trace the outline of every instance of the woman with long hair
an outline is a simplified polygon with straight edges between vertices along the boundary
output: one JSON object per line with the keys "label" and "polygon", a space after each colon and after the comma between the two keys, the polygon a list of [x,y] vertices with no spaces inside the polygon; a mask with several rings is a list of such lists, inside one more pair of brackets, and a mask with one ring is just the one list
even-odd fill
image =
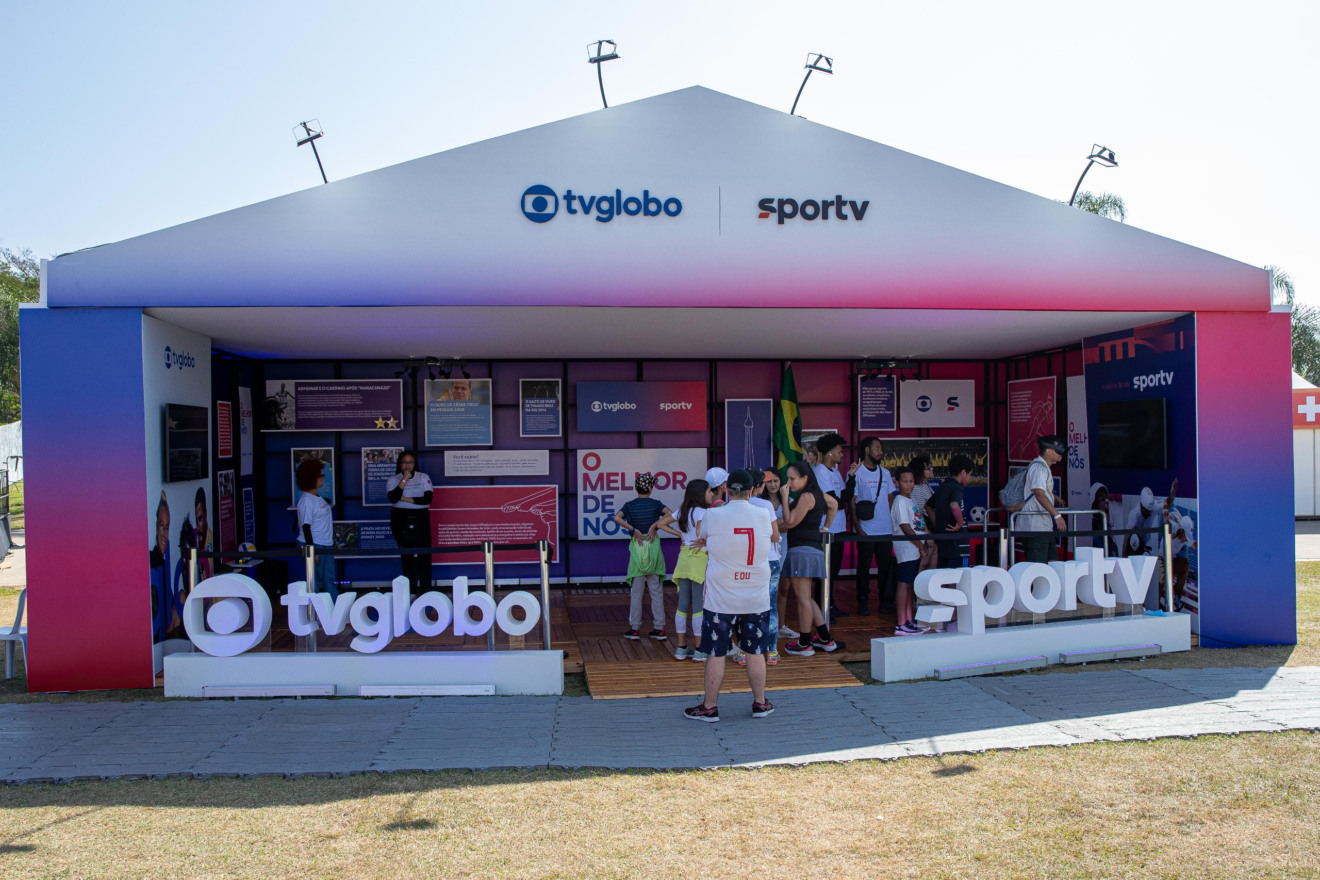
{"label": "woman with long hair", "polygon": [[[797,599],[800,635],[798,639],[785,645],[785,652],[799,656],[812,656],[817,648],[830,653],[843,645],[832,638],[820,607],[812,596],[812,580],[826,577],[822,537],[837,513],[838,505],[834,498],[822,492],[810,465],[803,459],[788,465],[786,482],[780,491],[783,520],[787,530],[788,553],[782,571]],[[799,493],[795,502],[790,500],[790,493]]]}
{"label": "woman with long hair", "polygon": [[[674,621],[677,643],[674,659],[702,662],[707,659],[705,654],[687,644],[687,634],[689,627],[699,647],[703,618],[704,580],[708,556],[704,547],[695,545],[698,539],[701,520],[713,501],[713,491],[705,479],[695,479],[688,483],[677,515],[671,513],[664,516],[657,525],[658,529],[680,538],[682,543],[673,574],[673,579],[679,591]],[[672,524],[678,524],[678,530],[673,529]]]}
{"label": "woman with long hair", "polygon": [[[387,496],[392,505],[390,525],[395,540],[400,549],[429,546],[429,509],[434,491],[429,475],[417,471],[416,453],[405,449],[398,455],[395,474],[387,482]],[[402,573],[409,581],[411,594],[421,593],[430,588],[431,559],[427,556],[403,553],[400,558]]]}

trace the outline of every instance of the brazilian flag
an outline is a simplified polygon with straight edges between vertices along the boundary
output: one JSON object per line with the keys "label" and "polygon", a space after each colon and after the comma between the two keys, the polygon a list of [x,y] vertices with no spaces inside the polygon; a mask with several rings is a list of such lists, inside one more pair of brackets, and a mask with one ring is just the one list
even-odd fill
{"label": "brazilian flag", "polygon": [[776,467],[782,472],[787,465],[804,457],[804,453],[801,441],[802,427],[799,412],[796,387],[790,362],[785,368],[778,410],[775,415],[773,438],[776,455]]}

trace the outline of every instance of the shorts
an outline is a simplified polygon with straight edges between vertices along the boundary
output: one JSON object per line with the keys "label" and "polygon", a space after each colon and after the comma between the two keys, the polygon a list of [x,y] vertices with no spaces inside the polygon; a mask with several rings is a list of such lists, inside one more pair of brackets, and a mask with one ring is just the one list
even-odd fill
{"label": "shorts", "polygon": [[703,618],[699,650],[711,656],[722,657],[731,653],[735,636],[739,647],[745,654],[768,654],[775,648],[777,641],[777,632],[771,632],[769,625],[770,610],[758,613],[734,614],[706,611]]}
{"label": "shorts", "polygon": [[896,582],[903,583],[913,584],[917,575],[920,564],[920,559],[898,563],[896,567]]}
{"label": "shorts", "polygon": [[826,578],[824,551],[818,547],[804,545],[790,548],[781,572],[782,577],[797,578]]}

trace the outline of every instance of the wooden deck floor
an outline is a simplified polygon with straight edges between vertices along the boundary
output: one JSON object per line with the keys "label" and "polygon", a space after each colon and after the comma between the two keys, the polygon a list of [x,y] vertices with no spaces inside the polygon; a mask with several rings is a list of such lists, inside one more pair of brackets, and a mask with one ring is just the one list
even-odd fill
{"label": "wooden deck floor", "polygon": [[[551,592],[550,612],[552,648],[564,651],[564,672],[585,674],[592,697],[602,699],[700,694],[703,686],[704,665],[690,661],[678,662],[672,656],[678,643],[672,630],[677,596],[672,585],[665,588],[665,624],[669,636],[663,642],[644,637],[639,641],[627,639],[629,590],[622,586],[557,588]],[[770,689],[854,686],[862,683],[840,663],[870,661],[870,639],[893,634],[893,616],[851,616],[834,621],[833,634],[845,647],[829,655],[819,651],[814,657],[795,657],[781,652],[781,663],[767,670]],[[456,650],[486,651],[486,637],[458,637],[451,634],[427,638],[411,633],[393,639],[386,651]],[[525,636],[512,638],[497,630],[494,650],[516,650],[540,646],[540,627]],[[283,615],[277,615],[268,649],[285,652],[294,648],[294,637],[281,626]],[[726,672],[725,692],[745,692],[750,688],[740,667],[730,664]],[[334,651],[350,650],[351,631],[318,639],[318,650]],[[847,610],[855,607],[851,581],[841,582],[838,601]],[[643,634],[651,630],[649,595],[644,603]],[[796,625],[796,609],[790,605],[785,623]],[[497,591],[498,598],[508,591]]]}

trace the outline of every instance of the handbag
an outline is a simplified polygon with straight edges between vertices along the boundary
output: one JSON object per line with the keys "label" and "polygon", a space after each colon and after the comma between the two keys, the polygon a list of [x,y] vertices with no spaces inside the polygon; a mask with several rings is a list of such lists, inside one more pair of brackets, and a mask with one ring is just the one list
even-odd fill
{"label": "handbag", "polygon": [[876,509],[876,501],[857,501],[855,506],[858,521],[868,521],[874,518]]}

